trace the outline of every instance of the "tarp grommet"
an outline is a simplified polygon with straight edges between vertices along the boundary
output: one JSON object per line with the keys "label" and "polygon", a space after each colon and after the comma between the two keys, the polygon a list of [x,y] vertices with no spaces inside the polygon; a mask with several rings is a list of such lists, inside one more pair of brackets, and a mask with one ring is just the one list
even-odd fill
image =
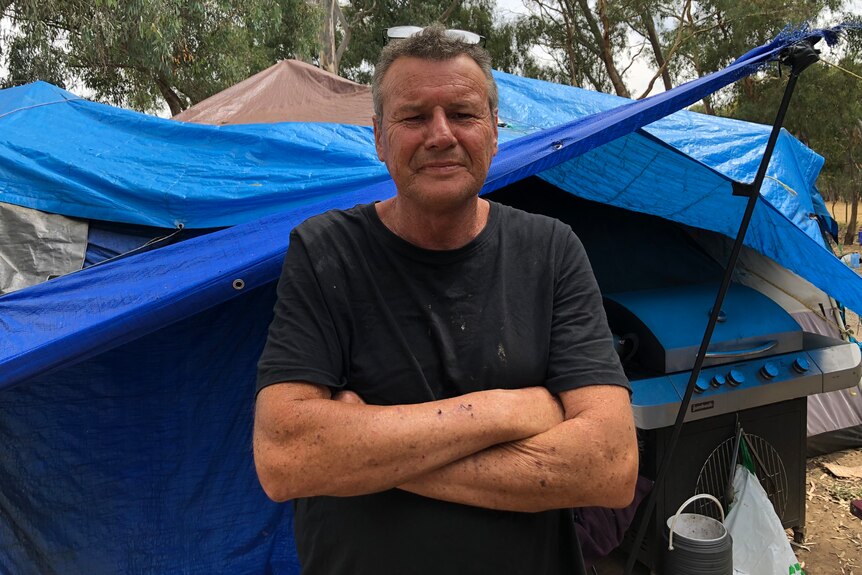
{"label": "tarp grommet", "polygon": [[232,287],[237,290],[241,290],[245,287],[245,283],[243,279],[239,278],[232,281]]}

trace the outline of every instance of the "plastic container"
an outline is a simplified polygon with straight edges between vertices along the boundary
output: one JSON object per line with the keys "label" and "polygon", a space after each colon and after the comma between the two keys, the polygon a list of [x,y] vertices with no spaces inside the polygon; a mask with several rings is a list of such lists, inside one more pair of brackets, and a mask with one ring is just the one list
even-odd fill
{"label": "plastic container", "polygon": [[[663,552],[661,573],[665,575],[733,575],[732,538],[723,524],[724,512],[718,500],[710,494],[699,494],[690,498],[681,505],[676,514],[667,519],[667,530],[668,546]],[[690,503],[703,498],[713,501],[719,507],[722,521],[704,515],[682,512]]]}

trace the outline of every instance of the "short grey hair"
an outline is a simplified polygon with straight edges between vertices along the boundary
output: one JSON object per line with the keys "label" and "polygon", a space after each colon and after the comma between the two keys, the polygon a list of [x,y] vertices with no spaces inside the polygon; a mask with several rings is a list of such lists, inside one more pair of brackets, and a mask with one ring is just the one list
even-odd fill
{"label": "short grey hair", "polygon": [[392,41],[384,47],[375,67],[372,83],[372,96],[375,116],[382,118],[383,103],[382,84],[389,67],[399,58],[410,57],[435,61],[444,61],[454,59],[462,55],[466,55],[473,59],[480,68],[485,77],[490,109],[492,113],[496,112],[498,105],[498,93],[497,86],[492,74],[490,54],[479,44],[471,44],[447,34],[444,25],[437,23],[425,28],[416,34],[406,38]]}

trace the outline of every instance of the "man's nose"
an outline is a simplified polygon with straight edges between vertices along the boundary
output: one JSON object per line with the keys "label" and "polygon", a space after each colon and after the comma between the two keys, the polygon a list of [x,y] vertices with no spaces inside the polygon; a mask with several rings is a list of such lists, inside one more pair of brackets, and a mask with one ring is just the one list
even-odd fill
{"label": "man's nose", "polygon": [[426,146],[430,148],[447,148],[452,146],[456,143],[456,139],[452,131],[448,116],[445,111],[437,109],[432,115],[427,127],[426,142]]}

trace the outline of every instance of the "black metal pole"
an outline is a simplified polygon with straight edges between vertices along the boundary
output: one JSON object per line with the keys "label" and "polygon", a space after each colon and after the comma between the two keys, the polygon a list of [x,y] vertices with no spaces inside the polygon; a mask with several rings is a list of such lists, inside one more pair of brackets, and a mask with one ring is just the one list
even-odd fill
{"label": "black metal pole", "polygon": [[625,566],[625,575],[631,575],[639,551],[655,508],[656,496],[669,470],[697,379],[700,374],[725,296],[730,284],[735,266],[742,248],[744,239],[754,211],[763,181],[799,75],[807,67],[818,60],[817,52],[810,41],[805,41],[788,48],[780,58],[781,63],[791,66],[790,76],[760,164],[753,183],[734,185],[733,195],[748,196],[748,201],[736,237],[707,325],[676,419],[666,453],[660,464],[652,491],[646,501],[633,545]]}

